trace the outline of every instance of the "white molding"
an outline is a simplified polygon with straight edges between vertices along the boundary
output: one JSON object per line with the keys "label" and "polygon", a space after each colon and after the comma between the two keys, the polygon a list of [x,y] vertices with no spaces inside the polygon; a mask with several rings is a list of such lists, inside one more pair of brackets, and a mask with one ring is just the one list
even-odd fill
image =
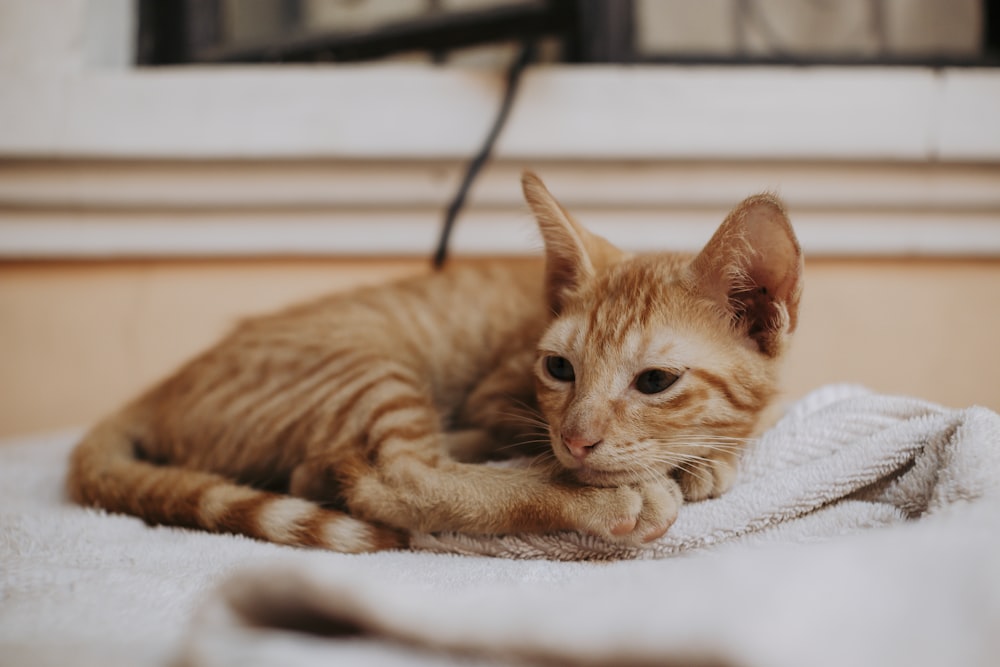
{"label": "white molding", "polygon": [[[474,206],[521,209],[520,173],[526,166],[537,171],[560,200],[572,207],[727,207],[751,193],[768,190],[779,193],[795,206],[831,209],[1000,211],[1000,164],[846,162],[734,162],[500,161],[489,164],[476,182],[468,201]],[[406,209],[424,207],[443,208],[454,194],[464,169],[463,161],[310,161],[306,160],[216,161],[94,161],[0,160],[0,217],[4,208],[32,209],[71,208],[78,210],[152,210],[372,208]]]}
{"label": "white molding", "polygon": [[[128,68],[133,18],[130,0],[3,0],[0,11],[0,156],[49,159],[244,159],[463,160],[475,152],[495,114],[504,78],[503,72],[416,64]],[[742,160],[965,161],[1000,162],[1000,137],[994,120],[1000,115],[1000,71],[916,68],[796,67],[689,67],[649,66],[546,66],[529,68],[495,153],[505,160]]]}
{"label": "white molding", "polygon": [[[236,257],[283,256],[430,256],[441,226],[438,213],[383,213],[312,214],[290,216],[280,213],[193,215],[101,216],[70,214],[9,216],[0,223],[0,259],[66,259]],[[806,256],[849,257],[867,256],[1000,257],[1000,226],[995,215],[971,214],[838,214],[807,211],[792,217]],[[585,211],[577,216],[591,229],[629,251],[695,251],[705,243],[721,219],[717,214],[700,211],[670,212],[649,211],[607,212]],[[472,213],[464,217],[454,233],[452,252],[459,255],[519,255],[536,253],[540,246],[528,215]]]}
{"label": "white molding", "polygon": [[[637,66],[550,66],[529,69],[496,155],[507,160],[570,159],[909,160],[1000,160],[1000,145],[992,120],[1000,102],[1000,73],[906,68],[753,68]],[[123,71],[89,70],[47,77],[0,76],[5,93],[0,106],[0,155],[37,158],[388,159],[462,159],[476,151],[495,113],[503,76],[497,72],[409,65],[323,67],[170,68]]]}
{"label": "white molding", "polygon": [[[462,164],[434,162],[266,162],[0,162],[0,259],[132,257],[240,257],[270,255],[356,256],[429,254],[436,240],[443,213],[461,173]],[[807,254],[833,256],[895,255],[1000,257],[1000,165],[861,163],[556,163],[535,164],[558,198],[590,227],[630,250],[697,250],[736,201],[756,191],[773,190],[785,198]],[[538,248],[517,184],[520,165],[501,162],[485,170],[455,231],[454,252],[468,254],[524,254]]]}
{"label": "white molding", "polygon": [[1000,73],[995,69],[983,70],[950,70],[943,80],[941,117],[939,131],[939,159],[1000,162],[1000,128],[997,123],[1000,118]]}
{"label": "white molding", "polygon": [[[413,254],[429,252],[464,163],[478,148],[496,111],[504,76],[494,71],[414,65],[128,68],[128,0],[3,0],[0,11],[0,259],[43,258]],[[537,166],[559,198],[597,229],[631,249],[697,249],[735,200],[766,188],[786,196],[807,253],[838,255],[1000,256],[1000,71],[914,68],[794,68],[551,66],[529,69],[495,154],[497,160],[477,184],[455,237],[455,252],[495,254],[528,252],[535,243],[516,187],[521,166]],[[119,20],[100,20],[100,11],[117,15]]]}

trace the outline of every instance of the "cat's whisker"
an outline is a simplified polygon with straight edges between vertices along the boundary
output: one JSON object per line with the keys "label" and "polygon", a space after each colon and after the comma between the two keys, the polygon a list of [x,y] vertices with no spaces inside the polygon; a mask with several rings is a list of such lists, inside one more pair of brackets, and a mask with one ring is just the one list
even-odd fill
{"label": "cat's whisker", "polygon": [[530,413],[541,417],[542,415],[540,411],[536,406],[529,403],[521,399],[512,396],[508,396],[508,399],[513,403],[522,409]]}
{"label": "cat's whisker", "polygon": [[675,444],[655,449],[665,453],[675,453],[673,452],[695,455],[732,454],[737,454],[743,451],[743,448],[720,448],[697,445],[688,445],[686,446]]}
{"label": "cat's whisker", "polygon": [[665,452],[652,452],[645,456],[646,460],[660,461],[683,460],[692,460],[705,461],[709,460],[707,457],[692,453],[679,451],[669,451]]}
{"label": "cat's whisker", "polygon": [[540,423],[547,425],[543,415],[538,408],[520,399],[509,397],[509,399],[517,411],[517,414],[527,417],[535,419]]}
{"label": "cat's whisker", "polygon": [[667,479],[667,471],[661,467],[659,467],[644,463],[641,467],[642,472],[646,473],[646,477],[662,481]]}
{"label": "cat's whisker", "polygon": [[747,437],[731,436],[723,434],[698,432],[691,432],[687,433],[669,433],[661,435],[662,438],[677,438],[682,439],[705,438],[722,441],[739,441],[741,442],[756,439],[751,437]]}
{"label": "cat's whisker", "polygon": [[498,415],[514,421],[533,424],[540,426],[544,428],[548,428],[548,423],[536,415],[513,412],[500,412]]}
{"label": "cat's whisker", "polygon": [[548,474],[553,476],[558,474],[564,469],[558,461],[553,453],[551,452],[544,452],[535,457],[531,460],[530,467],[542,470]]}
{"label": "cat's whisker", "polygon": [[744,441],[752,438],[732,436],[728,436],[723,434],[705,433],[691,432],[693,433],[684,433],[668,434],[661,437],[671,437],[688,439],[693,438],[709,438],[715,440],[725,440]]}
{"label": "cat's whisker", "polygon": [[711,482],[711,476],[706,470],[705,464],[709,460],[674,460],[665,463],[672,469],[681,470],[695,477],[707,482]]}
{"label": "cat's whisker", "polygon": [[667,444],[685,444],[690,443],[699,444],[716,445],[722,447],[741,447],[753,441],[753,439],[723,439],[710,436],[677,436],[668,438],[660,437],[650,438],[650,440]]}
{"label": "cat's whisker", "polygon": [[[518,440],[516,442],[512,443],[514,446],[528,444],[547,444],[551,443],[551,439],[546,436],[541,437]],[[509,444],[501,447],[508,447],[512,445]]]}
{"label": "cat's whisker", "polygon": [[739,452],[746,448],[746,444],[724,443],[718,443],[706,441],[685,441],[681,440],[675,441],[671,441],[653,440],[652,442],[669,447],[688,447],[717,452]]}
{"label": "cat's whisker", "polygon": [[546,422],[532,415],[527,415],[518,413],[506,412],[502,412],[498,415],[515,422],[536,426],[542,429],[547,430],[549,426]]}
{"label": "cat's whisker", "polygon": [[665,447],[667,451],[684,451],[693,450],[713,452],[738,452],[742,451],[746,448],[742,446],[715,445],[707,443],[665,443],[657,442],[656,444]]}
{"label": "cat's whisker", "polygon": [[707,472],[705,468],[701,466],[694,466],[690,464],[682,464],[677,466],[678,469],[694,477],[700,481],[711,484],[713,481],[711,474]]}
{"label": "cat's whisker", "polygon": [[689,452],[668,452],[666,458],[673,459],[677,459],[687,461],[708,461],[709,458],[700,454],[692,454]]}
{"label": "cat's whisker", "polygon": [[546,438],[547,439],[528,440],[518,441],[498,446],[495,451],[500,452],[507,452],[521,448],[530,445],[546,445],[550,444],[550,440]]}

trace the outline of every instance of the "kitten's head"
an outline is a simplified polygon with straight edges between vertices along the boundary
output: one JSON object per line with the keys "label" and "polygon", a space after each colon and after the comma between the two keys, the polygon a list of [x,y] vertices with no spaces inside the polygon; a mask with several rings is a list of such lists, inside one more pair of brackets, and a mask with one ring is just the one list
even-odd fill
{"label": "kitten's head", "polygon": [[615,485],[661,473],[740,442],[750,434],[776,390],[778,363],[796,326],[802,271],[801,250],[780,201],[772,195],[757,195],[744,200],[728,216],[702,251],[692,258],[674,254],[630,255],[583,228],[563,209],[536,175],[526,171],[522,180],[525,196],[538,222],[546,246],[546,296],[555,317],[539,343],[535,368],[538,403],[549,425],[553,450],[560,463],[584,483]]}

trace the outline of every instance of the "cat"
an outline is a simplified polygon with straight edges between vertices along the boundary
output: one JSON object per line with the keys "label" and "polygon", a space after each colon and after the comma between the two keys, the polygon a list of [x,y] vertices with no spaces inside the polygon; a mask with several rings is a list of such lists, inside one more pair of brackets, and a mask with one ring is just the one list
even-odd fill
{"label": "cat", "polygon": [[[353,552],[405,547],[411,531],[489,534],[574,530],[629,544],[649,543],[667,532],[682,503],[717,496],[732,484],[741,449],[776,390],[778,366],[795,327],[802,284],[802,254],[782,203],[768,193],[750,197],[735,207],[699,254],[631,255],[585,229],[556,201],[536,174],[524,172],[522,188],[544,241],[544,261],[491,261],[453,266],[423,277],[332,296],[243,322],[227,337],[89,431],[71,454],[67,485],[71,498],[82,504],[141,517],[145,522],[240,534],[278,543]],[[532,466],[482,465],[483,461],[540,446],[542,453]]]}

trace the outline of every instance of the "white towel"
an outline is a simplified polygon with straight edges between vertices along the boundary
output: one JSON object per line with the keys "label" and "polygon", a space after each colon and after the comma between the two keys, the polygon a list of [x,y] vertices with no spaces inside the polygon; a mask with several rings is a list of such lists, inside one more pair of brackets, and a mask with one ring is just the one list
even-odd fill
{"label": "white towel", "polygon": [[[592,559],[584,561],[524,560],[409,551],[356,555],[294,549],[231,536],[144,525],[140,520],[81,508],[66,501],[61,487],[73,434],[0,444],[0,665],[276,665],[347,664],[386,665],[490,664],[510,658],[559,662],[754,665],[997,665],[1000,655],[1000,417],[986,409],[950,410],[913,400],[836,387],[821,390],[799,403],[745,457],[736,488],[721,499],[686,506],[670,532],[654,546],[634,553],[571,534],[538,538],[419,537],[421,547],[513,555]],[[638,560],[604,561],[612,556],[636,556]]]}
{"label": "white towel", "polygon": [[[986,409],[949,410],[913,399],[880,396],[839,386],[814,394],[799,404],[747,454],[735,487],[719,499],[687,505],[667,535],[649,548],[629,550],[573,534],[487,538],[451,535],[419,538],[425,548],[518,557],[667,559],[641,562],[624,561],[585,571],[575,580],[533,585],[486,585],[442,593],[339,566],[275,567],[245,573],[231,580],[207,608],[189,646],[190,662],[214,666],[253,656],[262,664],[325,664],[349,647],[363,655],[388,641],[400,657],[436,660],[488,659],[611,665],[647,664],[800,665],[997,665],[1000,655],[1000,416]],[[303,632],[302,638],[289,643],[287,629]]]}
{"label": "white towel", "polygon": [[[573,560],[583,559],[658,558],[733,542],[750,544],[776,539],[803,542],[894,523],[950,504],[956,498],[982,493],[989,484],[982,477],[982,456],[999,452],[996,448],[980,455],[961,446],[962,459],[947,463],[949,478],[938,483],[937,475],[945,469],[940,457],[956,448],[951,441],[954,429],[977,412],[956,412],[910,398],[877,396],[861,388],[837,385],[809,395],[745,453],[734,487],[721,498],[683,505],[677,520],[663,538],[642,548],[630,548],[575,533],[493,538],[454,534],[417,536],[415,546],[431,550],[513,557],[540,557]],[[1000,474],[1000,464],[991,468]]]}

